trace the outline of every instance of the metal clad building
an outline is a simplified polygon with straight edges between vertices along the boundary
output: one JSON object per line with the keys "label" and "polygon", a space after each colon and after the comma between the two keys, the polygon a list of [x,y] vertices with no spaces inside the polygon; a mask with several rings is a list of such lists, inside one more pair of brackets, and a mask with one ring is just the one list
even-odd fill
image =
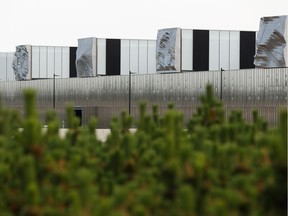
{"label": "metal clad building", "polygon": [[[153,40],[121,39],[89,38],[78,39],[78,47],[44,46],[24,45],[16,46],[16,53],[0,53],[0,71],[1,81],[6,81],[15,80],[15,75],[22,74],[16,79],[23,80],[52,78],[55,73],[62,78],[81,77],[91,77],[107,75],[128,75],[130,71],[136,74],[150,74],[171,72],[194,71],[210,71],[223,69],[226,70],[254,68],[253,60],[254,62],[256,32],[238,31],[194,30],[192,29],[181,29],[177,28],[177,33],[174,37],[175,43],[167,43],[163,50],[159,50],[159,46],[168,38]],[[15,64],[25,62],[28,68],[22,68],[22,65],[12,68],[12,63]],[[164,62],[167,64],[176,63],[175,68],[163,65]],[[166,69],[164,70],[158,70],[159,61]],[[23,75],[23,71],[28,71],[27,75]],[[167,29],[172,33],[175,29]],[[23,55],[23,50],[27,51],[26,55]],[[160,31],[166,32],[166,28]],[[160,59],[159,54],[162,55]]]}
{"label": "metal clad building", "polygon": [[[78,40],[78,47],[60,47],[23,45],[17,46],[15,53],[0,53],[0,92],[5,106],[12,107],[23,113],[23,89],[28,88],[34,88],[37,92],[37,104],[42,120],[46,111],[53,108],[55,102],[55,108],[61,120],[65,122],[65,108],[68,103],[73,104],[75,112],[81,119],[82,124],[86,124],[91,116],[97,116],[99,120],[99,127],[108,127],[109,120],[114,116],[119,116],[122,110],[131,110],[132,115],[137,118],[138,114],[137,104],[142,100],[147,100],[149,113],[153,104],[157,104],[162,115],[167,108],[168,103],[173,102],[177,109],[184,111],[185,124],[200,103],[199,96],[203,94],[208,83],[212,84],[216,95],[223,101],[227,116],[232,109],[241,109],[246,119],[251,120],[252,110],[256,109],[267,119],[270,125],[275,125],[278,120],[278,111],[283,105],[287,110],[287,50],[286,41],[280,38],[287,38],[287,16],[273,17],[262,18],[260,27],[259,36],[256,42],[256,32],[245,31],[201,30],[172,28],[158,30],[157,40],[85,38]],[[281,32],[280,36],[275,38],[274,32]],[[259,68],[255,69],[254,62]],[[282,46],[278,46],[280,40]],[[273,58],[270,56],[273,50]]]}

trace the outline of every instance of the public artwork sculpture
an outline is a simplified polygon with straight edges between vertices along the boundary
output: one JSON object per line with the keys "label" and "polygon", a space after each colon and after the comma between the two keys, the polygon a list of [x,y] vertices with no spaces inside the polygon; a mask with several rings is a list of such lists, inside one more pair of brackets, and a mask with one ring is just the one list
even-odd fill
{"label": "public artwork sculpture", "polygon": [[96,65],[96,38],[85,38],[83,39],[78,39],[78,46],[76,54],[76,63],[77,73],[77,77],[91,77],[96,74],[93,69],[95,66],[92,65]]}
{"label": "public artwork sculpture", "polygon": [[15,75],[15,79],[18,81],[26,80],[30,79],[29,76],[29,65],[30,67],[29,54],[28,47],[25,45],[19,45],[21,46],[16,46],[16,50],[14,54],[12,65],[13,70]]}
{"label": "public artwork sculpture", "polygon": [[288,52],[287,45],[288,35],[287,31],[288,31],[287,15],[285,16],[281,16],[265,17],[261,18],[260,23],[259,31],[257,36],[256,49],[256,54],[254,58],[254,63],[256,67],[263,68],[286,67],[288,67]]}
{"label": "public artwork sculpture", "polygon": [[156,58],[157,64],[156,66],[157,72],[172,72],[179,71],[180,69],[180,60],[179,62],[180,54],[180,29],[178,28],[173,28],[171,29],[163,29],[158,31],[157,39],[156,52]]}

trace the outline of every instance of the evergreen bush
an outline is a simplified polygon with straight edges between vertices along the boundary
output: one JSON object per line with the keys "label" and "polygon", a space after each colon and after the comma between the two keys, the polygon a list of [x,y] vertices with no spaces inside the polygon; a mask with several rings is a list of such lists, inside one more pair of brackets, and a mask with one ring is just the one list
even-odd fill
{"label": "evergreen bush", "polygon": [[68,124],[69,130],[65,139],[61,139],[58,134],[60,123],[55,112],[48,112],[46,118],[48,126],[46,133],[41,133],[41,125],[35,106],[35,91],[25,90],[25,117],[21,118],[17,112],[0,106],[0,215],[51,216],[63,215],[84,216],[96,216],[157,215],[161,216],[178,215],[200,216],[204,215],[255,216],[276,216],[287,215],[287,109],[280,112],[280,122],[278,128],[268,128],[266,122],[254,111],[252,123],[246,123],[240,111],[233,111],[227,120],[224,119],[223,105],[213,94],[212,87],[208,85],[206,94],[201,97],[202,104],[191,118],[186,130],[183,129],[183,114],[170,106],[165,115],[159,116],[157,107],[153,106],[153,112],[151,116],[147,114],[145,102],[140,105],[140,118],[136,123],[137,131],[130,134],[129,129],[134,123],[132,117],[123,112],[119,119],[113,119],[110,124],[111,133],[105,142],[99,141],[95,135],[97,119],[93,118],[87,126],[78,128],[79,120],[74,116],[71,108],[67,109]]}

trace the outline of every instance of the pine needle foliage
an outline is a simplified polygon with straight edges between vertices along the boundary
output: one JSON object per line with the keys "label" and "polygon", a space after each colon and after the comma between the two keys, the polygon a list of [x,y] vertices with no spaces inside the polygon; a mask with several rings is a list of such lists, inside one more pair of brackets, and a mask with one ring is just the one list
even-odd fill
{"label": "pine needle foliage", "polygon": [[[266,121],[259,116],[257,112],[253,112],[253,122],[248,123],[244,119],[241,112],[236,110],[225,121],[223,106],[213,93],[212,86],[208,85],[206,94],[201,97],[202,104],[192,117],[186,129],[183,128],[183,114],[170,105],[163,116],[158,115],[158,109],[155,105],[151,115],[147,115],[145,102],[140,104],[140,119],[136,122],[125,112],[110,122],[111,133],[105,142],[99,141],[95,135],[98,120],[93,117],[87,126],[79,127],[79,120],[75,116],[71,107],[67,108],[68,131],[64,140],[58,134],[60,123],[54,111],[47,112],[46,119],[48,125],[46,133],[42,131],[35,104],[35,92],[30,89],[25,91],[25,117],[21,118],[17,112],[0,106],[0,215],[7,216],[17,215],[30,216],[55,216],[59,215],[78,216],[125,216],[129,215],[184,216],[245,216],[276,216],[287,215],[287,108],[281,111],[279,126],[275,128],[268,128]],[[131,125],[136,125],[136,132],[130,132]]]}

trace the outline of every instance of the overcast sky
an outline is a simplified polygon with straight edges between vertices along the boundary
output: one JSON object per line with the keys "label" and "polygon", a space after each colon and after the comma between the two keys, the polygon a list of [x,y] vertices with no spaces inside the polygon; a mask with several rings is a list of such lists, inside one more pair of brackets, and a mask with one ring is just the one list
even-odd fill
{"label": "overcast sky", "polygon": [[77,39],[85,37],[114,38],[141,39],[156,39],[157,35],[157,30],[163,28],[178,27],[188,29],[206,29],[229,30],[248,30],[257,31],[259,26],[259,21],[262,16],[283,15],[288,15],[288,0],[164,0],[166,1],[158,0],[1,0],[0,7],[0,21],[1,25],[0,38],[0,52],[14,51],[16,45],[26,44],[37,45],[68,46],[77,46]]}

